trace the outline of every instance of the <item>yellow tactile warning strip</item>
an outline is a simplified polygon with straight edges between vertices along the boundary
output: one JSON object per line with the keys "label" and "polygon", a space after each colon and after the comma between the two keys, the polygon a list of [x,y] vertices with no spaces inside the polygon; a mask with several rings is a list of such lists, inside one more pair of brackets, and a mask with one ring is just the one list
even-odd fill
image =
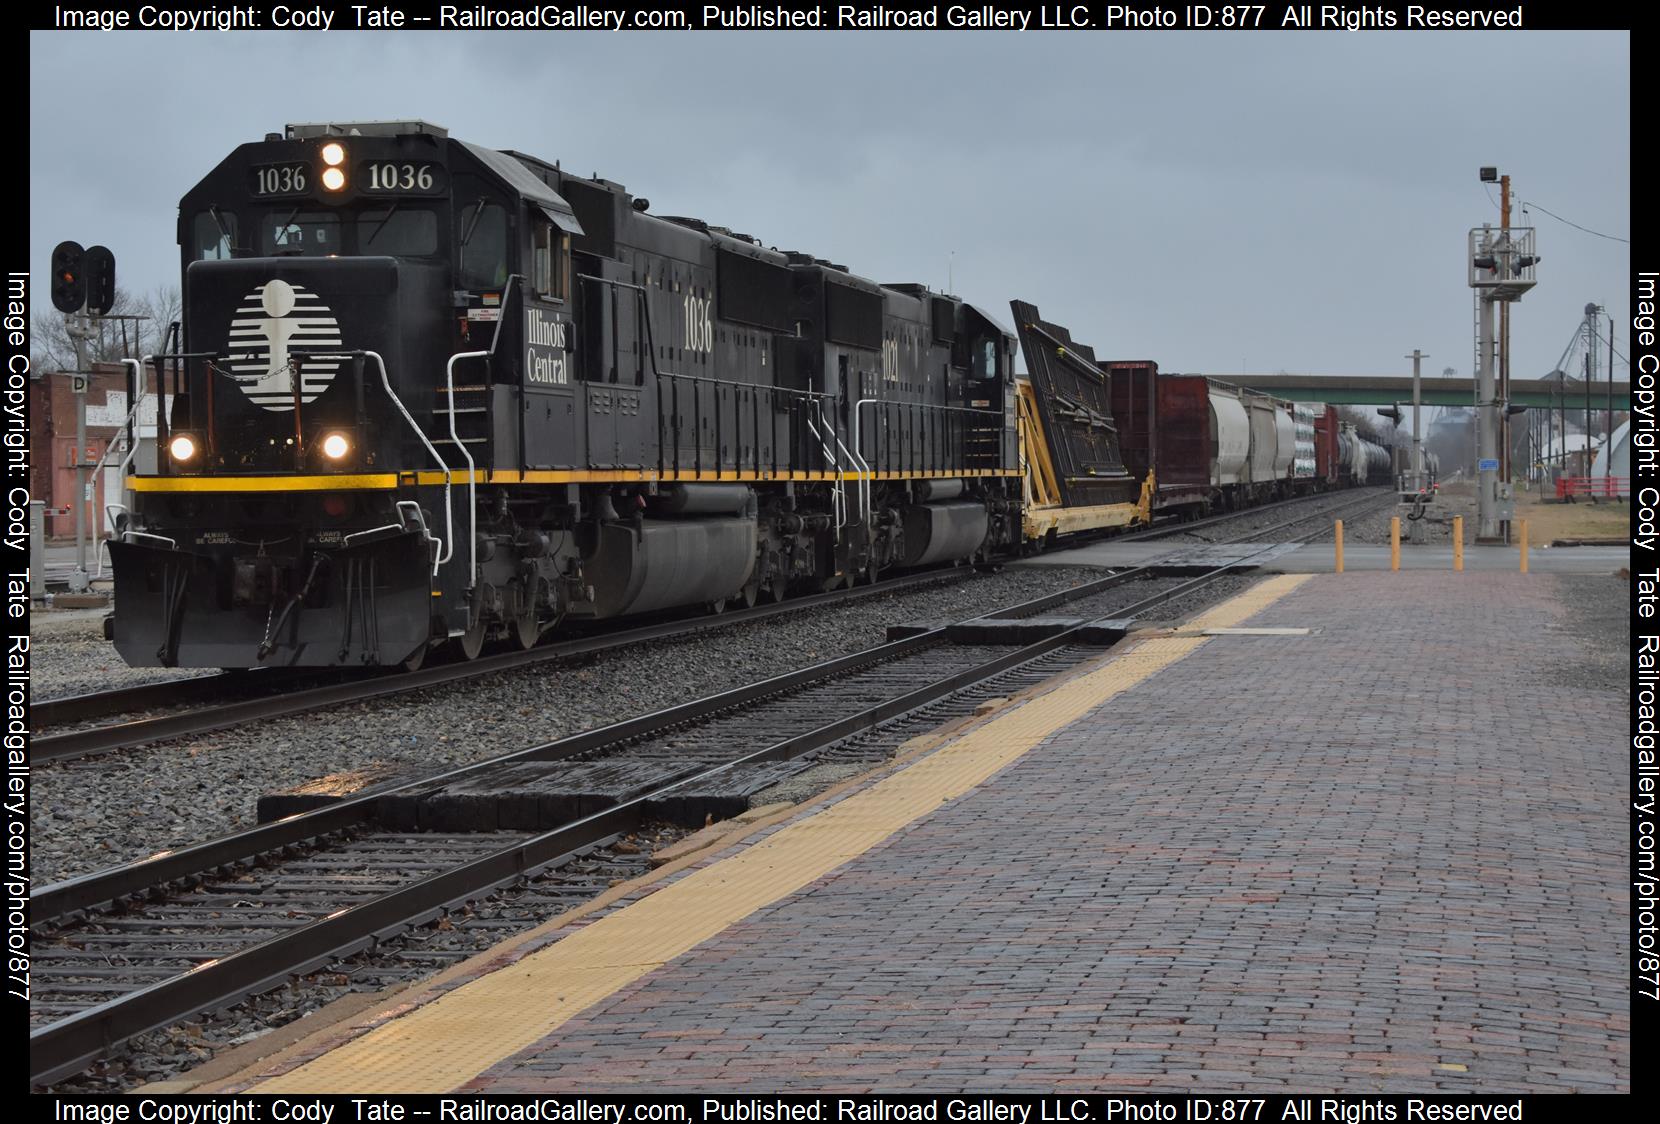
{"label": "yellow tactile warning strip", "polygon": [[[878,782],[567,936],[509,966],[479,978],[300,1067],[252,1087],[256,1093],[441,1092],[458,1087],[498,1062],[544,1038],[580,1012],[758,910],[809,884],[950,800],[961,796],[1084,714],[1209,642],[1201,636],[1145,638],[1093,671],[1016,707]],[[1236,626],[1310,579],[1308,574],[1273,577],[1194,619],[1188,629]]]}

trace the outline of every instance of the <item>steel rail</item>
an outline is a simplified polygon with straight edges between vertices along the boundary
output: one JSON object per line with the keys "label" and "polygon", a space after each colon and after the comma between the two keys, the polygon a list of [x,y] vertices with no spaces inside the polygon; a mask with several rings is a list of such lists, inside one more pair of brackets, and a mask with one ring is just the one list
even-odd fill
{"label": "steel rail", "polygon": [[[1323,492],[1254,506],[1194,520],[1172,522],[1165,525],[1128,533],[1118,537],[1118,541],[1147,541],[1192,532],[1229,521],[1282,508],[1306,504],[1321,499],[1336,498],[1335,493]],[[1391,488],[1389,494],[1395,494]]]}
{"label": "steel rail", "polygon": [[[1053,636],[957,672],[915,690],[721,764],[674,777],[635,798],[300,927],[30,1032],[30,1081],[40,1086],[70,1075],[134,1037],[208,1009],[224,1006],[431,918],[447,908],[535,874],[605,840],[641,826],[652,806],[674,790],[747,764],[796,757],[871,728],[1048,653],[1066,642]],[[562,758],[619,739],[624,728],[665,728],[733,705],[707,705],[731,697],[727,694],[545,746]],[[326,822],[337,829],[367,820],[381,792],[267,827]],[[943,629],[885,645],[861,655],[885,654],[889,659],[946,644]],[[485,764],[527,759],[539,751],[533,749]],[[154,874],[157,868],[147,863],[131,868]],[[76,883],[65,883],[44,892],[64,891]],[[404,788],[435,783],[428,777]],[[446,773],[450,778],[484,766]],[[829,676],[785,677],[817,681]],[[831,665],[847,665],[852,658],[845,657]]]}
{"label": "steel rail", "polygon": [[[54,734],[37,735],[31,739],[30,758],[36,764],[122,749],[161,740],[198,735],[238,725],[349,702],[385,697],[489,674],[625,648],[647,642],[683,636],[926,585],[960,580],[971,572],[968,566],[897,577],[878,583],[806,596],[711,616],[669,620],[615,632],[607,632],[519,652],[505,652],[471,661],[438,665],[414,672],[386,673],[283,693],[274,693],[210,708]],[[224,687],[222,674],[127,689],[144,700],[161,699],[169,687],[199,698]],[[56,701],[60,706],[98,697],[86,695]],[[290,669],[270,669],[256,682],[263,683],[265,676]]]}

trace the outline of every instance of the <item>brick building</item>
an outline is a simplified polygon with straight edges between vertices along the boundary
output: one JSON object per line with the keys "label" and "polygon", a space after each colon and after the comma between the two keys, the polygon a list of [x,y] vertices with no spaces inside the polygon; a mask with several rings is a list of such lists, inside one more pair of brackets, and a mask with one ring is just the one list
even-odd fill
{"label": "brick building", "polygon": [[[45,502],[47,538],[55,540],[73,539],[75,533],[74,496],[76,485],[76,397],[71,373],[49,372],[30,385],[31,449],[31,497]],[[106,505],[124,502],[119,468],[125,453],[124,424],[130,409],[127,368],[120,363],[95,363],[88,384],[85,460],[95,463],[103,461],[113,441],[117,447],[103,468],[93,473],[94,495],[88,510],[88,528],[108,528]],[[150,393],[137,421],[140,448],[136,458],[141,471],[154,471],[155,399]],[[154,374],[147,371],[147,390],[154,390]]]}

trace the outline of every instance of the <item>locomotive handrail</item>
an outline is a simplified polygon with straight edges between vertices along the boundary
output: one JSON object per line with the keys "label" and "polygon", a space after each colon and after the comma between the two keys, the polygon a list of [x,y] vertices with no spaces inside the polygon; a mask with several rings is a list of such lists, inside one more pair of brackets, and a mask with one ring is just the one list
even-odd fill
{"label": "locomotive handrail", "polygon": [[[809,430],[819,441],[825,460],[835,472],[836,484],[831,493],[832,505],[835,512],[835,537],[838,544],[841,540],[841,530],[846,523],[845,512],[846,503],[845,486],[841,481],[840,462],[835,452],[814,421],[813,415],[805,414],[804,420]],[[819,420],[828,424],[828,420],[824,416],[821,408],[818,414]]]}
{"label": "locomotive handrail", "polygon": [[[149,356],[142,360],[131,358],[123,358],[118,362],[132,369],[133,375],[129,385],[134,393],[134,401],[124,422],[116,428],[125,430],[127,439],[126,451],[118,469],[118,475],[125,481],[126,472],[137,451],[138,439],[133,425],[148,392],[142,387],[143,365],[156,357]],[[98,538],[95,531],[94,536],[97,541],[95,552],[97,563],[91,581],[102,579],[104,561],[103,547],[110,541],[108,537]],[[90,472],[89,476],[107,467],[114,446],[113,442],[106,446],[104,454]],[[114,520],[110,513],[113,509],[129,510],[125,504],[108,504],[105,508],[105,516],[113,525]]]}
{"label": "locomotive handrail", "polygon": [[449,429],[451,438],[468,463],[469,565],[469,591],[477,586],[476,504],[476,468],[472,456],[458,435],[455,408],[454,365],[460,359],[491,358],[492,350],[457,353],[451,356],[446,367],[446,387],[448,394]]}
{"label": "locomotive handrail", "polygon": [[140,407],[149,392],[143,387],[143,363],[151,361],[156,356],[150,356],[142,360],[127,358],[121,359],[122,365],[130,365],[133,371],[134,402],[124,425],[127,431],[128,448],[118,471],[123,478],[136,452],[138,441],[137,435],[133,427]]}
{"label": "locomotive handrail", "polygon": [[352,359],[361,356],[372,357],[376,362],[385,391],[411,429],[444,472],[444,503],[446,518],[446,537],[438,541],[439,550],[432,567],[431,575],[436,576],[441,566],[449,561],[453,555],[453,515],[450,494],[453,472],[404,405],[391,386],[383,359],[377,351],[362,349],[348,352],[309,352],[307,358]]}
{"label": "locomotive handrail", "polygon": [[[904,407],[921,409],[927,413],[960,413],[1000,419],[1004,416],[1000,411],[987,408],[955,406],[922,402],[914,403],[877,398],[864,398],[855,403],[852,420],[852,438],[855,450],[860,450],[860,412],[863,407],[873,404],[896,408]],[[861,453],[858,459],[863,460]]]}
{"label": "locomotive handrail", "polygon": [[435,447],[418,425],[391,386],[383,359],[377,351],[363,350],[363,354],[373,357],[377,364],[386,393],[432,457],[438,462],[444,472],[445,486],[446,538],[439,545],[438,557],[433,561],[432,576],[436,576],[441,566],[449,561],[453,554],[453,515],[450,494],[452,471]]}

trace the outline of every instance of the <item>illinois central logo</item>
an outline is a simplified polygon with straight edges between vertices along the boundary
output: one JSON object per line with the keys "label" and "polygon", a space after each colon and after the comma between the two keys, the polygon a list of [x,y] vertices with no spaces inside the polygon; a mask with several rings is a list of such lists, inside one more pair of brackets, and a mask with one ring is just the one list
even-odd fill
{"label": "illinois central logo", "polygon": [[227,366],[252,402],[274,412],[294,409],[294,379],[298,376],[301,403],[309,403],[324,391],[343,365],[344,360],[311,358],[303,353],[323,349],[339,349],[343,346],[339,326],[330,309],[313,293],[299,285],[274,278],[244,297],[230,324]]}

